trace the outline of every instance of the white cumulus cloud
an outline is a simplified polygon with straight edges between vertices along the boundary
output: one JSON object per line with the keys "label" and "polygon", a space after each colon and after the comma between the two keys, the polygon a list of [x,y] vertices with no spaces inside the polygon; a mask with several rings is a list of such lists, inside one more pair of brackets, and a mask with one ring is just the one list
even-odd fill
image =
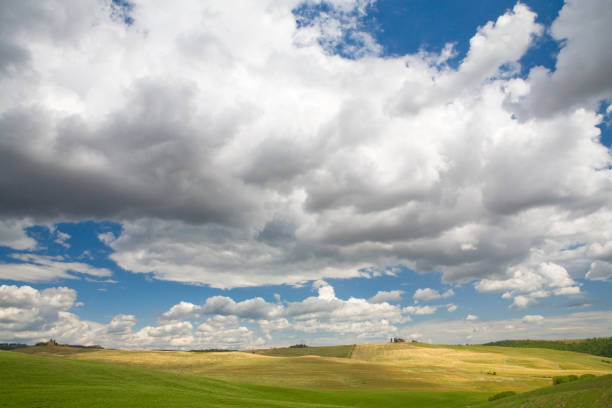
{"label": "white cumulus cloud", "polygon": [[580,293],[580,288],[577,284],[570,276],[566,269],[560,265],[553,263],[542,263],[533,268],[525,267],[517,267],[509,270],[507,279],[483,279],[477,282],[474,286],[477,291],[486,293],[491,292],[504,292],[502,297],[506,299],[513,299],[513,306],[521,308],[526,307],[537,302],[537,298],[544,298],[553,295],[574,295]]}
{"label": "white cumulus cloud", "polygon": [[523,322],[528,323],[539,323],[543,321],[544,319],[544,317],[540,315],[525,315],[522,319]]}
{"label": "white cumulus cloud", "polygon": [[399,290],[394,290],[390,291],[378,291],[373,297],[369,298],[369,302],[373,303],[394,302],[400,301],[403,291]]}
{"label": "white cumulus cloud", "polygon": [[612,276],[612,263],[600,261],[596,261],[591,264],[589,269],[586,275],[586,278],[592,280],[609,280]]}
{"label": "white cumulus cloud", "polygon": [[112,272],[106,268],[99,268],[85,263],[68,261],[55,257],[26,254],[13,254],[10,258],[21,262],[5,263],[0,263],[0,278],[10,280],[26,282],[38,282],[53,281],[59,279],[78,279],[80,274],[98,278],[107,278],[112,276]]}
{"label": "white cumulus cloud", "polygon": [[[66,0],[49,7],[39,0],[0,4],[0,135],[0,246],[31,250],[35,244],[24,231],[30,221],[105,219],[122,223],[121,235],[98,237],[114,251],[110,258],[126,271],[149,274],[156,279],[226,288],[303,283],[320,279],[372,276],[373,271],[400,264],[422,273],[440,270],[444,283],[483,282],[479,290],[509,292],[517,306],[529,304],[545,292],[567,296],[578,293],[578,284],[553,285],[564,277],[542,265],[559,265],[570,277],[584,276],[593,262],[609,262],[605,251],[612,225],[610,151],[600,143],[598,102],[611,98],[610,8],[607,0],[568,0],[550,29],[553,38],[564,41],[552,73],[535,66],[526,78],[517,77],[520,61],[544,29],[527,5],[519,2],[502,15],[474,28],[467,53],[456,69],[445,62],[453,52],[451,45],[438,52],[382,57],[380,45],[357,24],[373,1],[334,1],[330,11],[301,26],[294,11],[304,2],[271,0],[231,2],[137,2],[129,13],[134,22],[127,26],[111,2]],[[70,271],[102,277],[103,269],[39,261],[2,267],[1,278],[37,282],[74,276]],[[524,290],[518,280],[542,282],[537,291]],[[241,307],[219,298],[217,306],[230,310]],[[597,265],[588,275],[598,280],[606,274]],[[344,47],[348,59],[330,52],[335,46]]]}
{"label": "white cumulus cloud", "polygon": [[429,288],[423,289],[417,289],[413,296],[413,300],[417,303],[420,301],[427,301],[441,299],[450,297],[455,295],[453,289],[449,289],[443,293],[440,293],[436,290]]}

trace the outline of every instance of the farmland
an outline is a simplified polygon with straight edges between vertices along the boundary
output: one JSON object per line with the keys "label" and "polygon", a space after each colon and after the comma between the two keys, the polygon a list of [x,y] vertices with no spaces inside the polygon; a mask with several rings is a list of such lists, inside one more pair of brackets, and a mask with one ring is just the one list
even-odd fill
{"label": "farmland", "polygon": [[[598,356],[555,350],[481,346],[437,346],[420,343],[355,344],[350,357],[328,357],[316,355],[318,348],[313,348],[311,355],[294,356],[295,351],[304,353],[303,349],[271,349],[266,356],[263,351],[212,353],[195,353],[176,351],[86,350],[57,346],[48,346],[24,348],[17,351],[43,355],[68,357],[72,359],[115,363],[176,373],[203,376],[243,384],[288,387],[315,390],[363,389],[368,390],[429,390],[495,392],[509,390],[521,392],[549,385],[553,376],[590,373],[600,375],[612,373],[612,364],[606,363]],[[326,348],[322,347],[319,354],[340,354],[341,348]]]}
{"label": "farmland", "polygon": [[[419,343],[386,343],[327,347],[267,349],[244,352],[200,353],[181,351],[151,351],[80,349],[53,345],[29,347],[1,353],[3,377],[10,371],[11,382],[3,385],[3,392],[32,399],[34,395],[24,391],[35,389],[38,396],[48,393],[50,398],[62,399],[59,390],[70,390],[71,397],[83,392],[83,398],[93,395],[100,389],[116,389],[113,398],[135,398],[150,401],[174,401],[173,406],[192,406],[190,401],[205,398],[209,406],[404,406],[410,402],[419,406],[460,407],[485,403],[490,396],[502,391],[526,392],[552,385],[552,376],[592,374],[600,376],[612,373],[612,366],[606,358],[586,354],[538,348],[522,348],[483,346],[444,346]],[[0,406],[39,406],[22,399],[21,404]],[[115,406],[141,406],[127,404],[122,400]],[[28,372],[40,372],[41,376],[26,376]],[[590,392],[598,395],[599,388],[594,387]],[[51,403],[44,406],[59,406]]]}
{"label": "farmland", "polygon": [[513,408],[517,407],[526,408],[556,408],[560,407],[569,408],[598,407],[608,407],[612,406],[612,375],[605,376],[581,380],[556,386],[551,386],[525,393],[505,398],[486,404],[482,405],[482,408]]}
{"label": "farmland", "polygon": [[460,407],[486,400],[486,394],[471,392],[446,392],[442,393],[395,391],[388,392],[359,390],[345,391],[317,391],[275,387],[243,385],[191,375],[172,373],[151,369],[97,362],[45,357],[0,351],[0,375],[3,380],[0,384],[0,408],[46,407],[98,407],[102,408],[127,407],[284,407],[306,408],[313,407],[403,407],[410,403],[423,407]]}

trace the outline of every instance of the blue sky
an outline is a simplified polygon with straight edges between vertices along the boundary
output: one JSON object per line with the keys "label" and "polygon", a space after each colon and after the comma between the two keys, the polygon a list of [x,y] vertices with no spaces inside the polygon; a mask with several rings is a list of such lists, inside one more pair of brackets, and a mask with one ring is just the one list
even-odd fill
{"label": "blue sky", "polygon": [[561,338],[611,335],[612,219],[611,53],[606,46],[610,9],[605,0],[573,1],[442,1],[348,0],[238,5],[182,1],[170,10],[144,2],[92,1],[96,7],[69,2],[52,9],[35,2],[1,7],[5,40],[0,47],[0,80],[8,91],[0,100],[0,305],[0,341],[32,342],[53,337],[63,342],[134,348],[244,348],[288,345],[302,340],[312,344],[379,342],[395,335],[438,343],[477,343],[513,337]]}

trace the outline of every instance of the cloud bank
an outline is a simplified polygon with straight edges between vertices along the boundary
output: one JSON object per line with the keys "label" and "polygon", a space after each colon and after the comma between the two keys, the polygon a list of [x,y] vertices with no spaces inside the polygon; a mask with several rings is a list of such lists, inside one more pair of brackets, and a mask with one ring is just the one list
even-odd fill
{"label": "cloud bank", "polygon": [[[238,302],[228,297],[220,296],[210,297],[199,305],[182,301],[160,315],[156,324],[139,327],[135,316],[128,314],[118,314],[105,323],[82,320],[76,311],[78,306],[76,291],[65,287],[58,287],[38,290],[28,286],[0,285],[0,338],[6,341],[32,343],[53,338],[62,343],[145,349],[202,349],[211,348],[244,349],[257,347],[286,346],[307,339],[309,344],[330,344],[363,342],[383,342],[393,335],[439,343],[454,344],[485,342],[511,338],[571,338],[610,335],[612,316],[606,311],[583,312],[557,316],[525,315],[521,318],[501,320],[486,320],[472,314],[460,318],[436,311],[449,306],[448,313],[453,305],[410,307],[405,308],[385,302],[375,303],[359,298],[340,299],[335,296],[334,289],[324,281],[313,286],[318,294],[298,301],[278,304],[267,302],[261,298],[253,298]],[[437,313],[433,319],[414,323],[409,315],[423,315]]]}
{"label": "cloud bank", "polygon": [[[300,283],[319,279],[374,276],[399,263],[419,272],[441,271],[444,283],[478,282],[478,290],[504,292],[520,308],[540,297],[580,292],[574,278],[609,279],[610,273],[612,162],[609,150],[600,143],[598,102],[611,98],[610,6],[607,0],[568,0],[550,29],[553,37],[564,42],[553,73],[536,66],[525,79],[519,76],[521,59],[545,29],[526,5],[519,3],[498,18],[475,29],[467,54],[454,69],[446,63],[453,50],[450,45],[438,54],[422,52],[403,56],[382,56],[372,37],[359,30],[358,22],[371,1],[334,1],[329,13],[298,25],[300,1],[178,2],[135,1],[128,17],[109,1],[60,1],[50,8],[35,0],[0,4],[0,217],[0,244],[24,251],[36,245],[22,230],[31,223],[106,218],[123,224],[119,237],[103,237],[119,267],[135,273],[150,273],[157,279],[209,285],[218,288]],[[239,316],[240,304],[218,299],[208,306],[220,316]],[[47,264],[52,273],[35,273],[29,282],[66,277],[67,265]],[[329,300],[336,314],[344,315],[364,304]],[[567,272],[547,276],[546,265],[556,265]],[[343,57],[330,52],[347,41],[352,37]],[[521,287],[522,280],[537,281],[538,291]],[[212,321],[200,331],[205,338],[220,321]],[[253,300],[254,313],[272,313]],[[76,272],[105,277],[100,270],[89,269]],[[5,275],[26,266],[2,266]],[[150,329],[147,336],[163,336],[164,331]],[[192,330],[179,324],[167,330]],[[381,295],[380,301],[399,295]]]}

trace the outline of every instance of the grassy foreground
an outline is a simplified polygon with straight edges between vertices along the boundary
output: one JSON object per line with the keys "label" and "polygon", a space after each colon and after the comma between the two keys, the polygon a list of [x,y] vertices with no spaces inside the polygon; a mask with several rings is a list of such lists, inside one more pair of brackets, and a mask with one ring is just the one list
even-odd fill
{"label": "grassy foreground", "polygon": [[581,408],[612,407],[612,375],[609,375],[590,379],[582,379],[574,382],[551,386],[529,392],[508,397],[478,406],[484,408],[556,408],[560,407],[569,408]]}
{"label": "grassy foreground", "polygon": [[158,370],[88,361],[82,361],[53,357],[44,357],[4,351],[0,351],[0,408],[57,407],[67,408],[76,407],[108,408],[119,407],[277,407],[402,407],[410,406],[426,407],[463,407],[485,401],[489,394],[474,392],[442,392],[374,391],[360,390],[319,392],[315,391],[251,385],[241,385],[197,376],[164,372]]}
{"label": "grassy foreground", "polygon": [[[611,407],[612,374],[612,365],[604,358],[587,354],[545,349],[484,346],[450,346],[404,343],[276,349],[245,352],[199,353],[172,351],[143,351],[83,349],[52,345],[20,348],[10,352],[0,350],[0,407],[105,407],[409,407],[534,407]],[[549,387],[552,376],[579,375],[588,373],[602,376]],[[488,398],[498,392],[512,390],[521,394],[488,403]]]}

